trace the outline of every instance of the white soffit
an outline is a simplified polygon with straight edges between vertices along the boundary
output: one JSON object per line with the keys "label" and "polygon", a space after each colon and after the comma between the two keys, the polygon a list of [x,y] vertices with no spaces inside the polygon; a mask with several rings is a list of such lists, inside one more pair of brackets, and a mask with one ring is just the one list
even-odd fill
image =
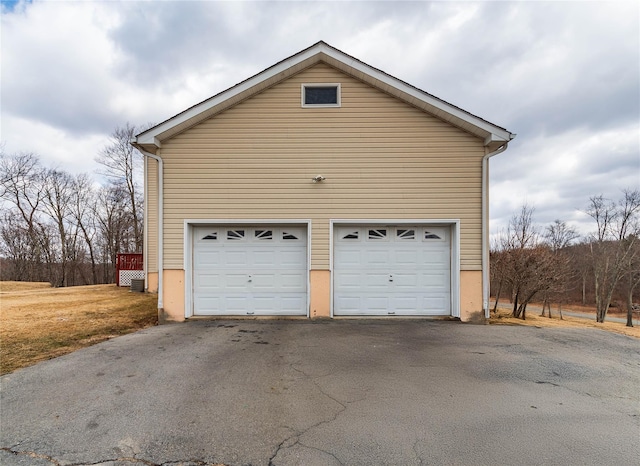
{"label": "white soffit", "polygon": [[188,109],[136,136],[133,144],[154,152],[163,141],[210,117],[319,62],[324,62],[382,91],[483,139],[486,146],[491,147],[510,141],[515,135],[504,129],[446,102],[394,77],[368,65],[321,41],[312,46],[282,61],[236,85]]}

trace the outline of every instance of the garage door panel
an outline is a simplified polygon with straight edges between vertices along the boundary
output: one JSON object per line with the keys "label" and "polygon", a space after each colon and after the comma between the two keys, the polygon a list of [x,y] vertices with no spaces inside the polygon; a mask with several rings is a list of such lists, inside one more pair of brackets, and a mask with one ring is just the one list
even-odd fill
{"label": "garage door panel", "polygon": [[221,274],[201,272],[195,275],[196,287],[202,292],[214,292],[220,289],[220,285],[222,281]]}
{"label": "garage door panel", "polygon": [[336,265],[342,266],[346,268],[353,267],[358,267],[362,264],[361,258],[361,254],[360,250],[343,250],[338,258],[336,256]]}
{"label": "garage door panel", "polygon": [[302,273],[298,272],[283,272],[280,276],[281,280],[280,287],[283,291],[292,292],[303,292],[306,288],[306,275]]}
{"label": "garage door panel", "polygon": [[249,263],[248,258],[248,251],[227,250],[224,254],[224,260],[222,265],[229,267],[237,267],[244,268],[248,267]]}
{"label": "garage door panel", "polygon": [[419,296],[395,296],[392,302],[390,307],[396,312],[406,312],[415,311],[421,308]]}
{"label": "garage door panel", "polygon": [[289,315],[299,315],[299,309],[306,307],[306,295],[305,295],[299,293],[294,295],[285,295],[281,296],[280,301],[280,308],[283,313]]}
{"label": "garage door panel", "polygon": [[420,280],[419,286],[426,289],[441,289],[444,293],[448,287],[449,281],[449,277],[441,272],[434,273],[425,273],[421,275]]}
{"label": "garage door panel", "polygon": [[386,312],[389,308],[389,296],[383,295],[377,295],[372,296],[368,296],[364,298],[362,304],[364,308],[376,312]]}
{"label": "garage door panel", "polygon": [[255,291],[270,291],[274,290],[278,288],[278,278],[274,272],[268,273],[262,272],[260,273],[255,273],[250,276],[250,288]]}
{"label": "garage door panel", "polygon": [[193,315],[307,315],[307,286],[308,278],[306,228],[302,227],[248,226],[236,227],[197,227],[193,229]]}
{"label": "garage door panel", "polygon": [[361,280],[367,290],[374,292],[380,290],[386,290],[389,285],[389,273],[367,273],[360,276],[364,276],[364,280]]}
{"label": "garage door panel", "polygon": [[306,262],[306,249],[301,250],[291,249],[281,249],[278,254],[279,258],[279,264],[283,267],[289,267],[298,265]]}
{"label": "garage door panel", "polygon": [[252,264],[256,266],[261,266],[272,267],[277,261],[277,257],[275,251],[260,251],[258,250],[253,252],[253,259]]}
{"label": "garage door panel", "polygon": [[341,272],[335,271],[335,290],[343,290],[347,291],[351,289],[358,289],[361,285],[361,273],[355,272]]}
{"label": "garage door panel", "polygon": [[220,261],[220,253],[217,251],[213,251],[201,250],[198,255],[194,259],[194,268],[197,269],[206,268],[212,265],[218,264]]}
{"label": "garage door panel", "polygon": [[365,264],[369,267],[375,267],[386,266],[389,262],[389,255],[390,255],[388,250],[371,250],[364,254]]}
{"label": "garage door panel", "polygon": [[443,295],[441,296],[437,296],[425,297],[423,304],[425,310],[429,311],[440,312],[446,305],[447,307],[448,296]]}
{"label": "garage door panel", "polygon": [[238,292],[248,290],[250,285],[249,279],[247,275],[243,273],[239,274],[226,274],[223,276],[223,280],[221,284],[226,290],[233,290],[234,292]]}
{"label": "garage door panel", "polygon": [[411,250],[404,251],[395,251],[395,264],[402,268],[407,267],[416,267],[419,263],[420,256],[416,255],[415,251]]}
{"label": "garage door panel", "polygon": [[449,258],[448,251],[424,251],[421,255],[421,264],[430,266],[431,267],[436,267],[438,266],[443,267],[448,266]]}
{"label": "garage door panel", "polygon": [[342,314],[348,314],[352,313],[357,312],[362,308],[360,296],[356,296],[341,294],[340,296],[336,296],[335,301],[335,307],[342,310]]}
{"label": "garage door panel", "polygon": [[265,295],[255,294],[252,298],[253,312],[268,312],[276,307],[277,297],[270,295]]}
{"label": "garage door panel", "polygon": [[393,283],[395,289],[400,289],[405,288],[416,289],[419,284],[419,278],[418,274],[414,272],[415,273],[393,273]]}
{"label": "garage door panel", "polygon": [[197,302],[198,308],[201,310],[200,315],[212,315],[220,311],[221,307],[221,298],[216,296],[206,296],[196,295],[194,300]]}

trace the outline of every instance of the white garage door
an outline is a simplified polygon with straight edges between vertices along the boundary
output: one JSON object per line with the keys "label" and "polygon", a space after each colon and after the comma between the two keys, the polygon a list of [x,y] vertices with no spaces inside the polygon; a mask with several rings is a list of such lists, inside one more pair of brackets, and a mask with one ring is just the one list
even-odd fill
{"label": "white garage door", "polygon": [[241,226],[212,226],[208,227],[194,227],[193,232],[193,315],[307,315],[307,235],[305,227]]}
{"label": "white garage door", "polygon": [[386,226],[343,226],[334,228],[334,315],[451,315],[451,244],[449,227],[415,226],[390,227]]}

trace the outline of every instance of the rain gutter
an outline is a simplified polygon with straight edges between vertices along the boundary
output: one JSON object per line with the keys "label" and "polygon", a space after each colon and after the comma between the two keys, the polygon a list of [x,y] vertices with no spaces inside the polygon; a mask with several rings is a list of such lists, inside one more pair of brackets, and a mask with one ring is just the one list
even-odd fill
{"label": "rain gutter", "polygon": [[488,198],[488,187],[489,183],[488,176],[488,162],[490,158],[503,152],[508,148],[509,141],[506,142],[500,146],[496,150],[485,155],[482,160],[482,238],[482,297],[484,313],[487,320],[490,316],[489,311],[490,277],[489,272],[489,233],[488,229],[489,225]]}
{"label": "rain gutter", "polygon": [[163,161],[161,157],[142,149],[135,139],[130,143],[145,156],[153,159],[158,162],[158,247],[157,256],[158,278],[158,298],[157,307],[159,311],[163,311],[163,238]]}

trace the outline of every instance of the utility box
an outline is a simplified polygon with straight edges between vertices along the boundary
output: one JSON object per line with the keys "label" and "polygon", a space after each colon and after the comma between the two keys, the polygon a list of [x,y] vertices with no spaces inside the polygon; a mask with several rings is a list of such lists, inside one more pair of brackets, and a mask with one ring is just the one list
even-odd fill
{"label": "utility box", "polygon": [[144,279],[132,279],[131,278],[130,291],[135,292],[144,292]]}

